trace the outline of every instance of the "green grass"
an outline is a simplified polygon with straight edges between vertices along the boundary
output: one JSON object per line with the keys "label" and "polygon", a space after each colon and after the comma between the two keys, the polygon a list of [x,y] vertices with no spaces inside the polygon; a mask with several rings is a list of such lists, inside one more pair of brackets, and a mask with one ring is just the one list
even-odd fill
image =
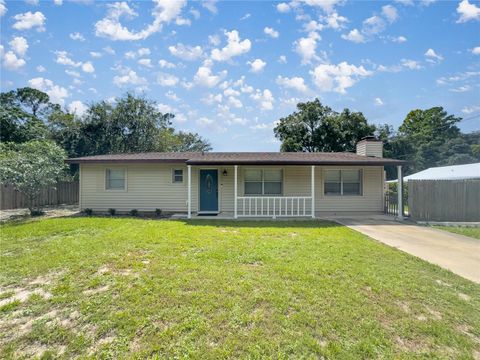
{"label": "green grass", "polygon": [[480,239],[480,227],[468,227],[448,226],[434,226],[435,228],[453,233],[454,233],[466,236],[477,239]]}
{"label": "green grass", "polygon": [[343,226],[324,222],[279,222],[162,221],[127,218],[84,218],[51,219],[1,226],[0,293],[38,290],[35,294],[0,311],[0,358],[60,357],[125,358],[272,358],[277,359],[298,358],[360,359],[381,358],[429,358],[472,359],[480,355],[480,287],[447,271],[372,240]]}

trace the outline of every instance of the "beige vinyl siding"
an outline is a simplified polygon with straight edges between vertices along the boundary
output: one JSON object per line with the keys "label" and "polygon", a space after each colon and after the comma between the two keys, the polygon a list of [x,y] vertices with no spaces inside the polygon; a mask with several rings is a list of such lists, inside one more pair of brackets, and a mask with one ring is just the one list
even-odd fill
{"label": "beige vinyl siding", "polygon": [[366,141],[362,141],[357,144],[356,149],[356,153],[359,155],[366,156],[383,157],[383,143],[379,141],[372,141],[370,142]]}
{"label": "beige vinyl siding", "polygon": [[[81,165],[80,193],[82,209],[89,208],[98,211],[105,211],[112,207],[119,211],[128,211],[132,209],[137,209],[141,211],[152,211],[157,208],[167,211],[187,212],[187,165],[165,164],[126,164],[121,166],[104,164],[91,165],[86,163]],[[383,167],[324,167],[316,166],[315,171],[315,206],[317,212],[383,212]],[[325,169],[363,169],[363,194],[359,196],[324,196],[323,191],[323,181]],[[261,166],[257,168],[283,168],[283,196],[310,196],[311,190],[311,166]],[[218,171],[219,195],[219,212],[234,212],[234,166],[219,166]],[[126,168],[127,187],[126,191],[105,190],[105,172],[106,168]],[[200,169],[214,167],[200,167],[192,166],[192,211],[196,212],[199,204],[198,196],[199,186],[198,181]],[[244,170],[255,166],[238,166],[238,196],[244,196]],[[183,183],[172,183],[172,169],[184,169]],[[222,176],[225,169],[228,176]]]}

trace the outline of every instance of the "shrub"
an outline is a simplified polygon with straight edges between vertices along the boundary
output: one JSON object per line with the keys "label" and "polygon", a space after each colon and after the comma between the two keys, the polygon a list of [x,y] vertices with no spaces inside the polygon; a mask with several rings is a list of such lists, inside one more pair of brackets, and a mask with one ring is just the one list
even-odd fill
{"label": "shrub", "polygon": [[129,212],[131,216],[138,216],[138,210],[136,209],[131,209],[133,210],[129,210],[131,211]]}
{"label": "shrub", "polygon": [[34,209],[30,210],[30,215],[33,217],[44,215],[45,213],[44,211],[37,209]]}
{"label": "shrub", "polygon": [[108,208],[108,213],[112,216],[114,216],[116,213],[116,209],[112,208],[110,208],[109,210]]}
{"label": "shrub", "polygon": [[90,208],[85,208],[83,211],[86,215],[91,216],[93,214],[93,210]]}
{"label": "shrub", "polygon": [[156,210],[155,208],[155,214],[156,216],[160,216],[162,214],[162,210],[157,208]]}

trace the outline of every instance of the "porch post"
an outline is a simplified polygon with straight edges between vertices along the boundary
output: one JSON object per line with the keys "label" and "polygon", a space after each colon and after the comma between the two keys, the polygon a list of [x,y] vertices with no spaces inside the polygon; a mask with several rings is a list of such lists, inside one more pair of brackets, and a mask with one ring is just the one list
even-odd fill
{"label": "porch post", "polygon": [[398,220],[402,220],[404,219],[403,212],[403,181],[402,166],[400,165],[401,166],[397,166],[397,176],[398,180],[397,184],[398,206],[398,214],[397,218]]}
{"label": "porch post", "polygon": [[311,214],[312,212],[311,217],[314,218],[315,218],[315,166],[312,165],[311,168]]}
{"label": "porch post", "polygon": [[188,219],[191,219],[191,165],[187,165],[188,179],[188,190],[187,188],[188,195],[188,201],[187,199],[188,205]]}
{"label": "porch post", "polygon": [[237,194],[238,196],[237,181],[238,169],[238,165],[235,165],[234,168],[234,218],[236,219],[238,218],[237,211]]}

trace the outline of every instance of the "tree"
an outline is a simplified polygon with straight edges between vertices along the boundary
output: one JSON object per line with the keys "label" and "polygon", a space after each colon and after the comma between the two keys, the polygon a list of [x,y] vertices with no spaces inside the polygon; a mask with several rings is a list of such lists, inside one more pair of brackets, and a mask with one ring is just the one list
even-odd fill
{"label": "tree", "polygon": [[157,148],[158,151],[175,152],[185,152],[190,151],[203,152],[207,152],[212,149],[211,145],[207,140],[203,138],[197,133],[183,132],[184,131],[175,132],[173,128],[168,128],[160,134],[158,143]]}
{"label": "tree", "polygon": [[66,168],[64,161],[66,157],[65,151],[53,142],[45,141],[31,141],[23,143],[0,143],[0,183],[11,185],[27,197],[29,209],[32,215],[41,213],[41,206],[35,206],[35,200],[39,195],[43,187],[48,186],[54,186],[63,175]]}
{"label": "tree", "polygon": [[313,152],[350,151],[355,151],[356,144],[362,137],[373,135],[375,131],[375,126],[369,124],[364,116],[361,112],[352,112],[348,109],[344,109],[341,113],[337,113],[327,106],[322,105],[318,98],[313,101],[297,104],[297,111],[285,118],[281,118],[278,124],[274,129],[275,136],[282,141],[281,147],[281,151],[294,152],[292,151]]}

